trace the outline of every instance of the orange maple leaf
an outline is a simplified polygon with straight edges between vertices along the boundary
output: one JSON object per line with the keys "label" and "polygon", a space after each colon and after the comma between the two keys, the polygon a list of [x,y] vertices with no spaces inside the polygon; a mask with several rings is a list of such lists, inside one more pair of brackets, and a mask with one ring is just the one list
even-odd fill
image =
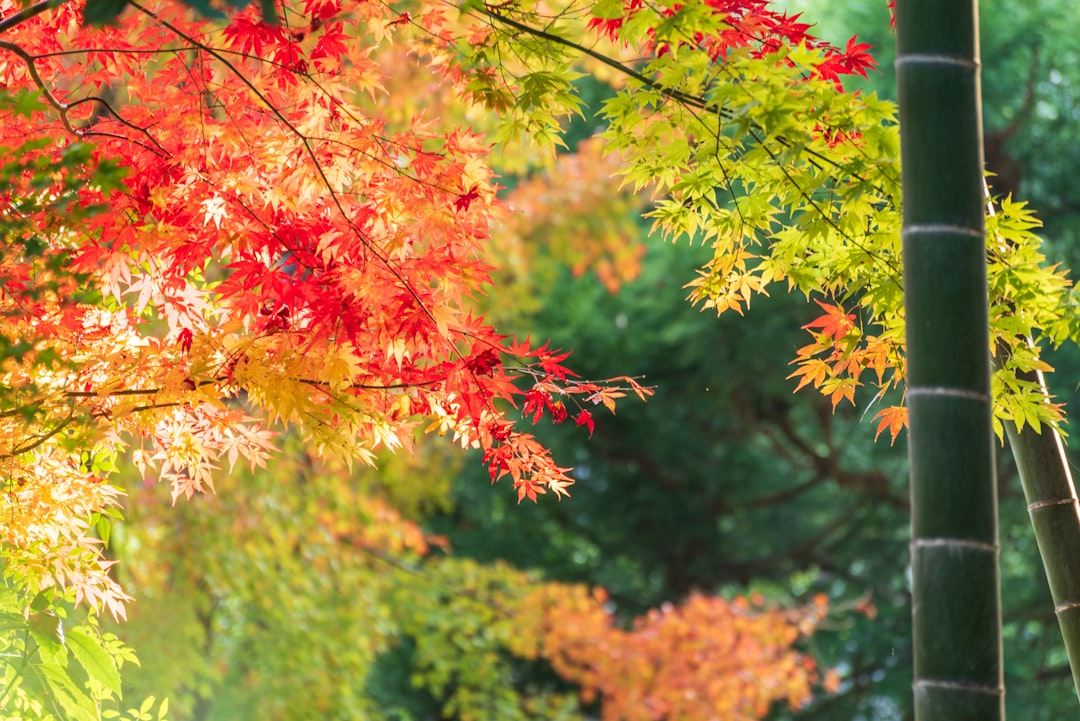
{"label": "orange maple leaf", "polygon": [[877,430],[875,434],[875,441],[885,429],[889,430],[891,438],[890,444],[894,443],[897,437],[902,430],[907,427],[907,408],[903,406],[892,406],[879,411],[873,418],[878,421]]}

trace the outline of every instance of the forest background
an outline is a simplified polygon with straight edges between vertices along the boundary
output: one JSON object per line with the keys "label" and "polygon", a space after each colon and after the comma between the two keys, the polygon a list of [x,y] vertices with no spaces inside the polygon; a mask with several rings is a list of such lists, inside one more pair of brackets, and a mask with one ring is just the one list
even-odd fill
{"label": "forest background", "polygon": [[[623,644],[651,667],[657,690],[671,691],[690,643],[684,633],[655,645],[619,632],[636,617],[673,618],[731,645],[730,667],[705,667],[716,678],[744,678],[718,694],[747,717],[889,719],[910,717],[910,602],[906,577],[908,525],[904,438],[877,440],[866,412],[873,394],[839,406],[810,392],[793,393],[789,363],[821,309],[792,294],[756,298],[744,318],[695,312],[681,287],[707,259],[702,248],[648,237],[643,198],[621,191],[595,141],[596,121],[589,109],[566,131],[567,148],[551,166],[535,168],[521,158],[503,158],[503,197],[521,213],[490,240],[497,281],[481,304],[497,325],[574,350],[575,370],[587,379],[639,374],[657,391],[645,406],[623,406],[588,434],[568,423],[535,432],[576,475],[571,499],[522,505],[508,487],[492,486],[483,465],[429,439],[411,456],[385,456],[374,471],[323,464],[290,439],[266,470],[218,479],[216,493],[174,502],[167,484],[147,485],[128,471],[122,521],[113,526],[108,552],[122,586],[136,597],[125,622],[107,627],[137,651],[141,666],[123,666],[124,700],[169,697],[169,718],[572,719],[616,715],[641,703],[641,670],[574,658],[573,644]],[[1075,2],[1046,0],[1002,13],[987,5],[983,15],[984,95],[988,166],[1016,196],[1030,201],[1042,220],[1050,256],[1077,268],[1080,232],[1074,201],[1078,41],[1049,30],[1078,10]],[[1039,720],[1076,702],[1018,483],[1004,451],[1000,471],[1008,713]],[[856,33],[880,62],[865,84],[885,97],[893,96],[888,12],[877,0],[820,0],[790,4],[837,46]],[[754,628],[723,639],[743,608],[816,609],[828,598],[828,616],[798,615],[800,680],[814,685],[813,699],[770,673],[790,661],[781,643],[750,649]],[[1059,398],[1074,412],[1080,357],[1066,347],[1053,357]],[[611,93],[603,82],[584,77],[577,83],[590,110]],[[422,101],[416,98],[393,111],[415,113]],[[773,695],[755,697],[750,688],[773,684]],[[728,605],[696,605],[705,597],[731,600]]]}

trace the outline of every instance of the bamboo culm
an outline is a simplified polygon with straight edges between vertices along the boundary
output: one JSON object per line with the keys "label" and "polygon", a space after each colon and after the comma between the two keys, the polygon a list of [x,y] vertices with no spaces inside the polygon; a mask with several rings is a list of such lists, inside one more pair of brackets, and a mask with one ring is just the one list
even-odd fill
{"label": "bamboo culm", "polygon": [[903,192],[903,239],[912,514],[912,567],[915,718],[919,721],[991,721],[1004,718],[996,489],[991,421],[990,368],[987,299],[977,13],[976,0],[898,0],[896,9],[897,65]]}

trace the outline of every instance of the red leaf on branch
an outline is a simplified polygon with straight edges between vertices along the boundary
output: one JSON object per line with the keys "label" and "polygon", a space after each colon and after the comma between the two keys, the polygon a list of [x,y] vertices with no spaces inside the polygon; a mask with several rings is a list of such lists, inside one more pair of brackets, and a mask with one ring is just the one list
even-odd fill
{"label": "red leaf on branch", "polygon": [[583,410],[575,416],[575,421],[578,426],[586,426],[588,429],[590,437],[593,433],[595,428],[595,424],[590,412],[586,410]]}
{"label": "red leaf on branch", "polygon": [[541,418],[545,410],[551,408],[553,404],[549,393],[534,388],[526,393],[526,397],[522,412],[526,418],[532,413],[532,421],[535,425]]}
{"label": "red leaf on branch", "polygon": [[828,304],[814,300],[826,313],[803,326],[804,329],[820,329],[822,335],[838,340],[844,338],[855,326],[855,315],[845,313],[842,307]]}
{"label": "red leaf on branch", "polygon": [[472,203],[480,198],[478,186],[473,185],[465,192],[459,195],[454,201],[454,206],[457,211],[463,212],[468,211]]}
{"label": "red leaf on branch", "polygon": [[551,407],[552,419],[554,424],[559,424],[565,421],[568,417],[568,412],[563,402],[560,400],[554,402]]}
{"label": "red leaf on branch", "polygon": [[493,376],[496,368],[500,366],[501,361],[497,352],[490,348],[486,348],[477,354],[466,359],[466,368],[480,376]]}

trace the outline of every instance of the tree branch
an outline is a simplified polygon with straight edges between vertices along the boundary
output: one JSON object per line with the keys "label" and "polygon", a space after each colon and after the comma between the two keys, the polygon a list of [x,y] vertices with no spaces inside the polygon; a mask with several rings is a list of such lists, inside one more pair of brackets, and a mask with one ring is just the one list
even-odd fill
{"label": "tree branch", "polygon": [[[36,58],[17,44],[0,40],[0,49],[7,50],[21,59],[25,65],[32,80],[48,103],[56,110],[66,131],[74,137],[82,139],[92,136],[112,137],[131,142],[143,147],[161,157],[168,157],[168,153],[149,133],[146,129],[135,125],[125,120],[102,98],[91,96],[68,103],[61,102],[52,92],[38,72],[36,66]],[[112,115],[121,123],[146,135],[157,148],[157,150],[138,140],[100,131],[88,131],[73,127],[68,114],[72,108],[84,102],[97,102],[105,106]]]}
{"label": "tree branch", "polygon": [[67,0],[42,0],[41,2],[25,7],[21,10],[0,20],[0,33],[8,30],[50,9],[56,8],[63,4]]}
{"label": "tree branch", "polygon": [[[721,117],[728,117],[728,113],[721,107],[710,103],[702,97],[680,91],[666,86],[649,78],[626,64],[566,38],[542,29],[532,27],[493,10],[487,5],[475,9],[480,14],[496,22],[524,33],[562,46],[592,58],[639,82],[662,95],[678,102],[689,108],[696,108]],[[808,147],[801,148],[811,159],[810,164],[819,170],[823,169],[821,163],[837,168],[837,162]],[[776,140],[785,147],[791,147],[791,143],[780,135]],[[865,182],[861,176],[853,174],[854,179]]]}

